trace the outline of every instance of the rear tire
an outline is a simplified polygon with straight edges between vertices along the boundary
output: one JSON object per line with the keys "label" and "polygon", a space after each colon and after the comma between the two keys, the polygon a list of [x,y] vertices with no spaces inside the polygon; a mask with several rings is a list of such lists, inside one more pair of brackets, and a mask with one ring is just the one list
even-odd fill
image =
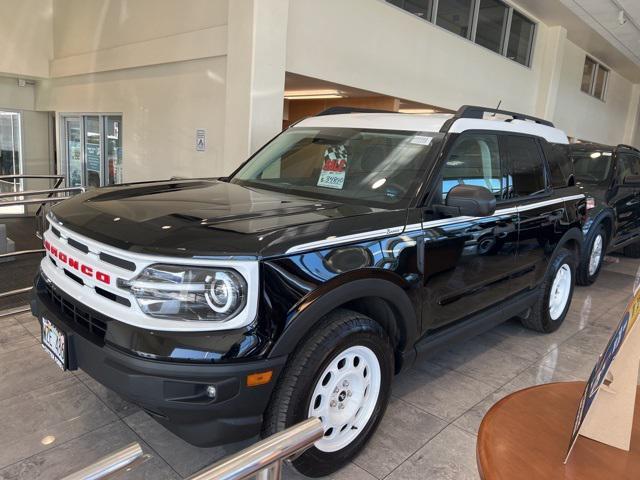
{"label": "rear tire", "polygon": [[640,258],[640,242],[636,242],[632,244],[625,247],[624,247],[623,251],[624,255],[630,258]]}
{"label": "rear tire", "polygon": [[328,314],[314,329],[311,335],[295,351],[278,381],[269,406],[265,413],[262,433],[265,437],[283,430],[312,416],[321,418],[326,435],[291,463],[302,474],[313,477],[329,475],[344,466],[359,453],[376,429],[387,407],[394,368],[394,353],[387,334],[379,324],[370,318],[356,312],[341,309]]}
{"label": "rear tire", "polygon": [[599,275],[606,251],[609,236],[604,226],[600,223],[592,228],[589,233],[582,252],[580,264],[577,270],[577,281],[578,285],[588,286],[594,283]]}
{"label": "rear tire", "polygon": [[563,322],[570,306],[575,283],[575,261],[574,254],[568,249],[561,247],[556,252],[548,268],[543,282],[539,289],[538,299],[531,309],[527,317],[521,319],[522,324],[529,329],[544,333],[550,333],[557,330]]}

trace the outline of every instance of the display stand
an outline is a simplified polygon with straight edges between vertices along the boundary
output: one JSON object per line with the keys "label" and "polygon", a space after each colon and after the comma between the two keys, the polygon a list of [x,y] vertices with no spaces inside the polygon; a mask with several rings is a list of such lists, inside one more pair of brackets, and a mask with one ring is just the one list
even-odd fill
{"label": "display stand", "polygon": [[[572,437],[576,410],[585,389],[585,382],[567,382],[550,384],[533,387],[512,394],[498,402],[486,415],[479,430],[477,448],[477,458],[480,475],[483,480],[517,480],[540,479],[595,480],[609,479],[624,480],[638,480],[640,473],[640,415],[636,415],[631,427],[630,450],[626,451],[588,438],[578,438],[569,461],[564,463],[568,445]],[[640,395],[634,395],[636,409],[640,413]],[[618,393],[626,402],[631,395]],[[610,405],[624,403],[616,398]],[[632,383],[636,389],[637,378]]]}

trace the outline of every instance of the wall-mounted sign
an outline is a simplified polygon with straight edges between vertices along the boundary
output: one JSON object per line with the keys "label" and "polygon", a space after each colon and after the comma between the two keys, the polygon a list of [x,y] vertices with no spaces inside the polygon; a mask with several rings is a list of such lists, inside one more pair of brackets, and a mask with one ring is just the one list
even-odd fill
{"label": "wall-mounted sign", "polygon": [[599,358],[591,374],[580,402],[568,451],[565,460],[566,464],[579,435],[625,450],[629,450],[632,430],[638,374],[640,366],[640,331],[638,319],[640,312],[640,289],[638,289],[628,306],[621,321],[613,333],[603,353]]}
{"label": "wall-mounted sign", "polygon": [[197,129],[196,132],[196,151],[203,152],[206,150],[206,130],[204,129]]}

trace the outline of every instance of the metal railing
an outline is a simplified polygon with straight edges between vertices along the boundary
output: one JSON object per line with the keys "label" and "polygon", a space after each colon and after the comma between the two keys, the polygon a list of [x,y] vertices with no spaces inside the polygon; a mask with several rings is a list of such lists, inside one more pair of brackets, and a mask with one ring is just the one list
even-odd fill
{"label": "metal railing", "polygon": [[[0,186],[7,184],[12,191],[0,192],[0,207],[40,205],[34,215],[35,221],[34,230],[37,237],[42,239],[42,233],[46,228],[46,218],[47,206],[57,203],[70,197],[75,194],[85,192],[84,187],[76,187],[60,188],[64,180],[64,176],[60,175],[5,175],[0,177]],[[24,186],[24,181],[29,179],[54,181],[53,187],[48,189],[27,190],[21,191],[17,188]],[[0,259],[26,255],[43,254],[45,249],[30,249],[13,252],[1,253]],[[0,299],[29,292],[32,286],[0,292]],[[8,310],[0,311],[0,317],[28,311],[28,307],[21,307]],[[0,218],[3,213],[0,209]]]}
{"label": "metal railing", "polygon": [[136,442],[128,446],[123,449],[104,457],[91,465],[83,469],[65,477],[60,480],[97,480],[102,478],[130,465],[136,460],[143,456],[143,452],[140,444]]}
{"label": "metal railing", "polygon": [[[325,434],[320,420],[316,418],[311,418],[269,437],[194,474],[187,480],[244,480],[254,477],[258,480],[280,480],[282,472],[283,462],[293,456],[302,452],[310,447]],[[98,480],[130,465],[144,454],[138,443],[133,443],[125,448],[103,458],[83,469],[65,477],[60,480]]]}
{"label": "metal railing", "polygon": [[192,476],[187,480],[242,480],[255,477],[259,480],[277,480],[281,478],[283,461],[309,448],[325,434],[320,420],[316,418],[311,418],[273,435],[243,450],[204,469]]}

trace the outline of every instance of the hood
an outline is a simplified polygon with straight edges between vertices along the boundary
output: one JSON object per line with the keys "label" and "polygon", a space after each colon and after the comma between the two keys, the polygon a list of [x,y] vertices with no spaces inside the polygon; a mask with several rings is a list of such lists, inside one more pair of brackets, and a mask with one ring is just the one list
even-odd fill
{"label": "hood", "polygon": [[406,216],[406,210],[383,210],[360,205],[350,205],[251,188],[216,180],[191,180],[134,184],[96,189],[62,202],[54,207],[53,213],[68,228],[95,240],[121,249],[142,253],[175,256],[261,256],[282,254],[292,246],[325,238],[402,225]]}

